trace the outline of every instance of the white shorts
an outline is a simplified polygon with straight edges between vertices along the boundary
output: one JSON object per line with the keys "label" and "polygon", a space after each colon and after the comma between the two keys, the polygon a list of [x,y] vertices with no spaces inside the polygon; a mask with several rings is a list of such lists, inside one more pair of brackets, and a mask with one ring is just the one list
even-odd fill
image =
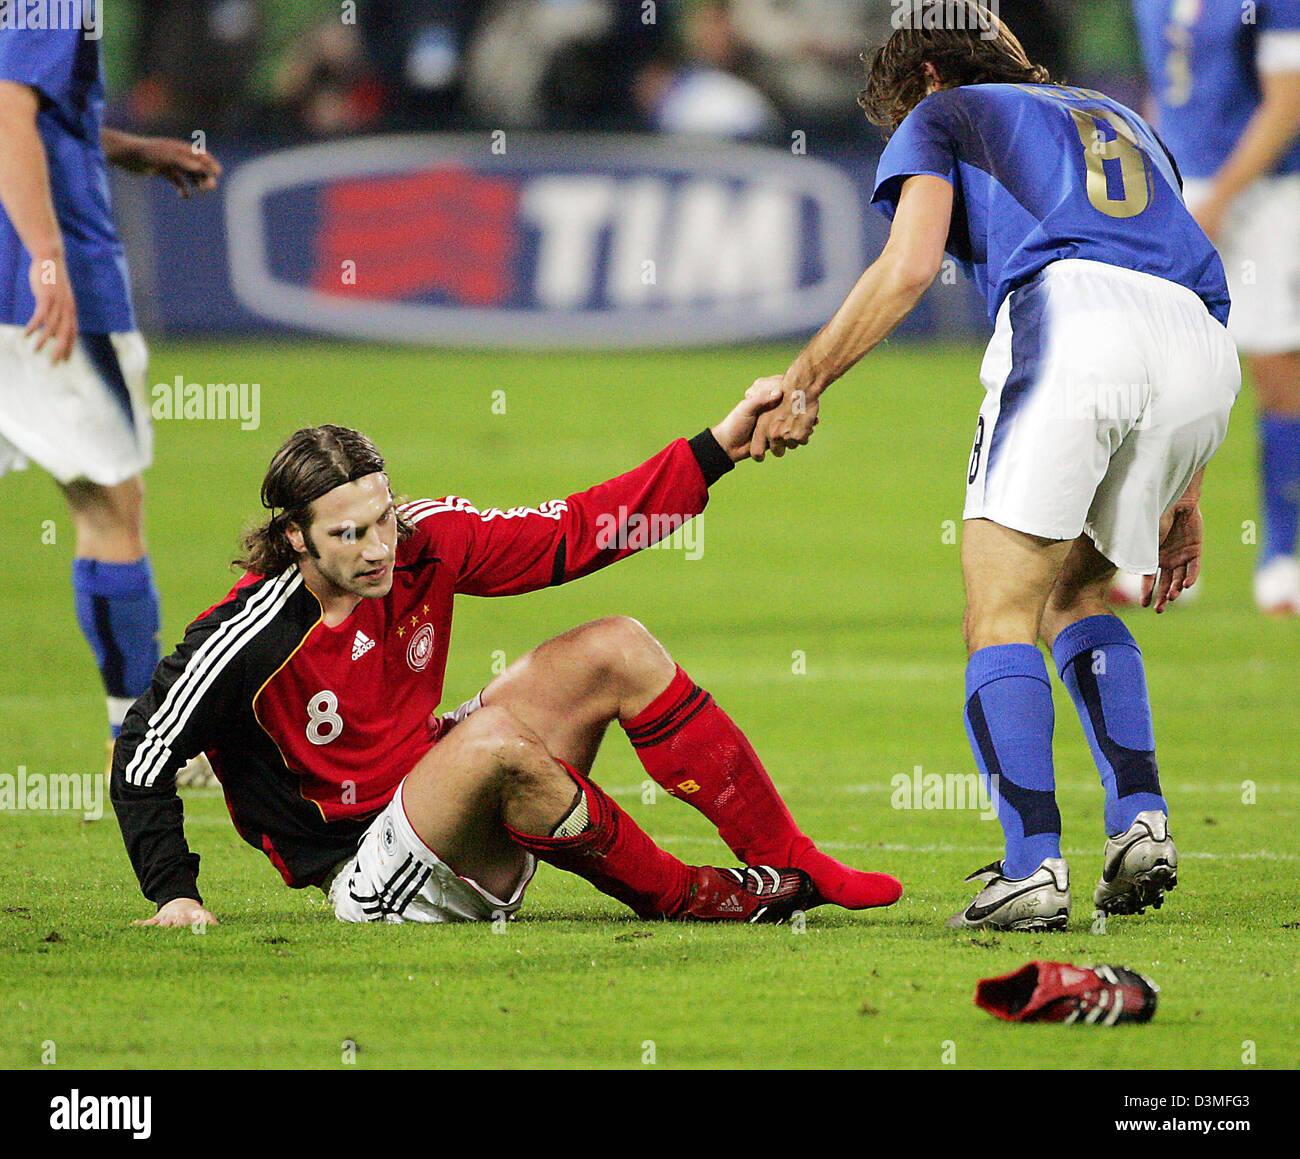
{"label": "white shorts", "polygon": [[[1300,174],[1261,178],[1239,196],[1227,212],[1217,244],[1225,269],[1232,300],[1229,329],[1243,354],[1272,354],[1300,351]],[[1183,194],[1190,209],[1209,194],[1209,180],[1188,180]]]}
{"label": "white shorts", "polygon": [[109,335],[81,334],[69,359],[54,366],[49,357],[49,343],[40,353],[32,349],[34,338],[25,336],[21,326],[0,324],[0,475],[35,462],[63,484],[83,479],[108,487],[139,475],[152,461],[152,434],[145,382],[148,349],[137,331]]}
{"label": "white shorts", "polygon": [[324,887],[337,919],[348,922],[431,923],[509,919],[520,909],[525,889],[535,870],[535,859],[527,852],[519,880],[508,898],[497,898],[472,880],[455,874],[418,836],[408,821],[402,802],[402,785],[366,830],[355,857],[344,861]]}
{"label": "white shorts", "polygon": [[1054,263],[1004,301],[980,374],[986,393],[970,462],[964,519],[983,518],[1024,533],[1057,540],[1074,539],[1086,531],[1104,556],[1124,571],[1152,574],[1158,567],[1159,518],[1221,445],[1242,380],[1234,341],[1192,291],[1162,278],[1090,261],[1068,260]]}

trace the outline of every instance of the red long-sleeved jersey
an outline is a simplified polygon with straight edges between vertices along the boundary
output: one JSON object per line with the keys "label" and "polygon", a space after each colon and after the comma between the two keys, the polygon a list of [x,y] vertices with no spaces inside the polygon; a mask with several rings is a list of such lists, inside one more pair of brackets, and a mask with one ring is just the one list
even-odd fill
{"label": "red long-sleeved jersey", "polygon": [[[244,840],[264,851],[291,887],[315,884],[354,850],[367,826],[436,738],[429,722],[441,699],[455,595],[499,596],[528,592],[585,576],[666,535],[705,508],[709,485],[733,466],[708,430],[690,441],[678,440],[638,468],[588,490],[532,508],[478,510],[464,499],[419,500],[399,508],[415,532],[397,543],[392,591],[384,598],[364,599],[338,627],[323,624],[321,606],[295,565],[275,576],[245,575],[223,601],[191,623],[178,649],[160,663],[149,687],[129,712],[114,751],[111,795],[130,858],[145,895],[160,906],[177,897],[197,898],[198,857],[188,849],[174,776],[186,761],[205,751],[221,781],[233,822]],[[649,535],[625,534],[636,516]]]}

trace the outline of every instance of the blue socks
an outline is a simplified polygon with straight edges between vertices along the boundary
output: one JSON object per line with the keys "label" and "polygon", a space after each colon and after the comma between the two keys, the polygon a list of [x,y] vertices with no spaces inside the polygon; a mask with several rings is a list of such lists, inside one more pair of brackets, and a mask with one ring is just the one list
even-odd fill
{"label": "blue socks", "polygon": [[72,575],[77,621],[93,652],[108,698],[110,732],[116,737],[129,706],[145,691],[160,657],[158,640],[159,624],[159,602],[148,557],[131,563],[109,563],[82,558],[73,561]]}
{"label": "blue socks", "polygon": [[1074,701],[1105,789],[1105,824],[1108,836],[1126,831],[1139,813],[1148,809],[1168,813],[1159,782],[1149,698],[1141,652],[1125,624],[1117,616],[1097,615],[1080,620],[1059,633],[1053,646],[1053,656],[1063,681]]}
{"label": "blue socks", "polygon": [[1043,655],[1033,644],[1011,644],[986,647],[971,655],[966,671],[966,729],[981,775],[996,806],[1007,844],[1002,871],[1005,877],[1016,879],[1031,875],[1046,858],[1060,858],[1060,815],[1055,801],[1052,744],[1054,712],[1050,681]]}
{"label": "blue socks", "polygon": [[1263,498],[1263,525],[1259,561],[1261,567],[1279,556],[1290,556],[1296,553],[1300,515],[1300,418],[1266,414],[1260,418],[1260,445]]}
{"label": "blue socks", "polygon": [[[1006,843],[1002,873],[1011,880],[1027,877],[1046,859],[1060,857],[1060,815],[1055,801],[1052,744],[1054,713],[1048,672],[1041,651],[1030,644],[1009,644],[982,648],[970,657],[966,672],[966,731],[980,771],[996,804]],[[1076,707],[1105,790],[1105,829],[1111,837],[1127,830],[1141,811],[1169,812],[1159,782],[1149,697],[1141,652],[1124,622],[1112,615],[1096,615],[1078,621],[1057,635],[1052,656]]]}

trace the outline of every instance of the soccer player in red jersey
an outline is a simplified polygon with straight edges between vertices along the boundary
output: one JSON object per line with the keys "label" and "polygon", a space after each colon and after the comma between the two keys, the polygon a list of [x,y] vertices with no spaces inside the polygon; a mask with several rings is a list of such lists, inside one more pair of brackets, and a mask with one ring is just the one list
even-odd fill
{"label": "soccer player in red jersey", "polygon": [[[113,761],[112,799],[142,892],[160,908],[145,924],[172,926],[214,921],[197,889],[198,858],[187,847],[174,773],[189,757],[207,752],[240,836],[267,855],[290,887],[321,886],[341,921],[491,920],[517,911],[538,858],[580,875],[645,917],[773,922],[827,901],[852,909],[892,904],[902,892],[894,877],[853,870],[820,852],[800,831],[740,729],[635,620],[616,616],[584,624],[537,647],[454,712],[439,714],[455,595],[513,595],[577,579],[662,538],[704,509],[710,485],[747,456],[757,416],[780,395],[755,388],[721,423],[689,440],[680,439],[626,475],[534,509],[478,510],[463,498],[395,502],[383,459],[363,434],[332,425],[298,431],[274,455],[261,491],[272,518],[245,538],[244,575],[223,601],[197,619],[128,714]],[[688,867],[661,849],[589,778],[601,739],[613,721],[620,723],[652,779],[708,816],[743,868]],[[633,525],[655,529],[649,536],[627,535]]]}

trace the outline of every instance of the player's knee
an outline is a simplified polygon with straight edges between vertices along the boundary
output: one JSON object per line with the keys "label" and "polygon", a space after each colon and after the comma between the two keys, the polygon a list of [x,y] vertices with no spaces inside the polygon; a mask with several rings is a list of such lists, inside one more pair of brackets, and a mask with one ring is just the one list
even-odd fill
{"label": "player's knee", "polygon": [[968,614],[963,621],[962,629],[963,639],[968,657],[972,655],[983,647],[987,646],[986,640],[990,639],[986,625],[976,620]]}
{"label": "player's knee", "polygon": [[993,610],[974,611],[968,606],[963,619],[963,634],[968,656],[986,647],[1020,643],[1033,644],[1037,642],[1041,617],[1027,609],[1006,607]]}
{"label": "player's knee", "polygon": [[987,631],[989,616],[977,611],[969,602],[964,611],[962,623],[962,633],[968,654],[972,653],[982,646],[980,642]]}
{"label": "player's knee", "polygon": [[503,708],[485,708],[471,715],[467,723],[486,713],[473,738],[478,762],[506,805],[551,798],[558,791],[565,801],[572,795],[573,786],[565,770],[555,760],[540,737],[514,714]]}
{"label": "player's knee", "polygon": [[470,715],[456,730],[461,733],[461,741],[471,747],[478,763],[491,772],[509,777],[522,770],[529,770],[537,766],[538,758],[546,753],[543,741],[532,729],[509,710],[498,706],[484,706]]}
{"label": "player's knee", "polygon": [[1060,584],[1053,590],[1044,611],[1044,618],[1053,618],[1068,617],[1080,609],[1104,603],[1110,584],[1104,583],[1089,582],[1082,584]]}
{"label": "player's knee", "polygon": [[611,616],[587,624],[583,636],[585,659],[589,666],[600,673],[605,680],[631,681],[637,682],[666,668],[671,672],[671,662],[662,646],[638,620],[626,616]]}

